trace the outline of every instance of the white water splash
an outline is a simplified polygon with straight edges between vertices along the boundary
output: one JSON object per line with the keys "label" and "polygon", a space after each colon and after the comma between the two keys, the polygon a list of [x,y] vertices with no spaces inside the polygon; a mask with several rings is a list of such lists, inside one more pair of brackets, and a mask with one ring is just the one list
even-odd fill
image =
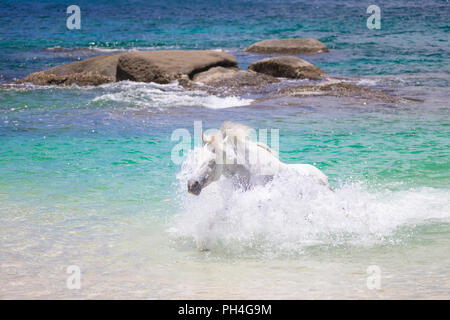
{"label": "white water splash", "polygon": [[422,224],[432,219],[442,219],[449,222],[450,213],[447,209],[450,204],[450,199],[445,190],[422,188],[399,191],[382,190],[371,191],[361,183],[350,183],[331,191],[311,181],[292,176],[279,176],[265,186],[258,186],[245,192],[233,190],[231,183],[223,178],[204,189],[199,196],[188,194],[186,188],[186,182],[197,162],[202,157],[200,149],[195,149],[187,158],[178,176],[182,206],[182,210],[176,217],[170,232],[175,238],[194,242],[199,248],[232,253],[241,253],[246,250],[269,252],[301,252],[305,247],[315,245],[339,245],[346,244],[363,246],[402,241],[395,233],[402,227],[413,227],[417,224]]}
{"label": "white water splash", "polygon": [[111,101],[128,103],[132,105],[143,107],[164,108],[182,106],[196,106],[214,109],[220,109],[248,105],[254,100],[241,98],[236,96],[221,97],[209,94],[205,92],[197,91],[187,91],[176,82],[168,84],[144,83],[125,81],[115,83],[102,85],[101,88],[107,89],[108,93],[96,97],[93,101]]}

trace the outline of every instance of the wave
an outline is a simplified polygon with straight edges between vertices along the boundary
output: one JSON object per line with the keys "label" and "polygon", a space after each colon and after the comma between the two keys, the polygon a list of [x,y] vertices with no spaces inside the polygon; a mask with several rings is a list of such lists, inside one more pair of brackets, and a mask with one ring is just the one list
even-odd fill
{"label": "wave", "polygon": [[203,91],[193,90],[187,90],[180,86],[177,81],[167,84],[148,83],[127,81],[119,81],[121,82],[110,83],[97,86],[80,86],[73,84],[69,86],[47,85],[37,85],[29,83],[18,84],[12,83],[0,84],[0,90],[13,91],[48,90],[71,90],[98,93],[96,97],[92,99],[92,102],[113,102],[125,104],[126,107],[151,108],[162,110],[171,107],[203,107],[211,109],[222,109],[249,105],[255,100],[236,96],[221,96],[209,94]]}
{"label": "wave", "polygon": [[162,109],[170,107],[185,106],[195,106],[204,107],[212,109],[220,109],[248,105],[254,100],[233,96],[222,97],[199,91],[187,91],[176,82],[168,84],[144,83],[126,81],[122,81],[117,83],[106,84],[99,87],[103,89],[107,89],[108,93],[103,94],[93,99],[93,101],[112,101],[129,104],[141,107],[149,107]]}
{"label": "wave", "polygon": [[414,87],[427,85],[428,86],[443,87],[447,88],[450,80],[450,74],[446,72],[424,72],[420,73],[401,74],[395,75],[382,75],[372,76],[358,77],[354,79],[349,79],[353,82],[358,85],[367,86],[381,86],[387,88],[398,87]]}
{"label": "wave", "polygon": [[178,241],[195,244],[198,248],[233,254],[242,254],[252,252],[273,254],[284,253],[301,254],[306,248],[319,245],[334,246],[344,245],[367,246],[382,244],[397,244],[410,237],[414,226],[423,224],[436,219],[450,220],[450,213],[447,209],[450,204],[450,199],[446,190],[430,188],[421,188],[394,191],[381,188],[374,190],[362,182],[351,182],[345,183],[331,191],[311,181],[293,176],[277,176],[268,184],[245,191],[233,190],[231,183],[223,178],[204,189],[199,196],[189,195],[186,190],[186,181],[195,167],[201,149],[195,149],[187,158],[178,176],[181,210],[175,217],[168,232]]}

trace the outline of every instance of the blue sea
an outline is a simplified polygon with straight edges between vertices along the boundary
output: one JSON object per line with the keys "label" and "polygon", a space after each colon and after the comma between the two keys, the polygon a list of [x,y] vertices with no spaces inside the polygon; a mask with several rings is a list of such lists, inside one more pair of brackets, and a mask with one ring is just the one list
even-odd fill
{"label": "blue sea", "polygon": [[[287,1],[174,1],[0,1],[0,299],[39,298],[234,299],[398,299],[450,299],[450,5],[448,1],[339,1],[335,0]],[[338,97],[278,98],[255,94],[227,95],[185,90],[175,82],[165,85],[124,81],[96,87],[13,85],[14,81],[40,70],[90,57],[136,50],[209,49],[234,54],[241,69],[266,56],[242,51],[256,41],[282,38],[319,38],[331,52],[303,57],[329,74],[361,86],[412,99],[405,103],[390,103]],[[196,196],[187,193],[183,178],[193,165],[188,154],[182,166],[170,160],[173,148],[180,142],[172,139],[173,130],[186,129],[193,134],[194,121],[201,121],[204,129],[219,128],[223,121],[235,121],[256,129],[279,129],[279,158],[286,163],[310,163],[326,173],[334,192],[327,196],[299,198],[295,190],[309,191],[313,186],[290,180],[244,192],[226,193],[227,181],[220,180]],[[69,30],[66,26],[67,6],[77,4],[81,11],[81,30]],[[367,29],[368,7],[374,3],[381,8],[381,29]],[[70,289],[67,269],[77,265],[81,276],[80,289]],[[380,284],[375,288],[370,285],[374,265]],[[210,251],[199,250],[198,241],[208,241]],[[281,79],[281,86],[293,80]]]}

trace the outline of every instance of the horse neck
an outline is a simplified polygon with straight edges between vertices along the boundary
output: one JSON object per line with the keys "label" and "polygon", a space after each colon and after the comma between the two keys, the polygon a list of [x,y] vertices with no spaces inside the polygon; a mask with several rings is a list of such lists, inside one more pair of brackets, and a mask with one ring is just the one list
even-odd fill
{"label": "horse neck", "polygon": [[237,163],[235,163],[233,168],[235,171],[242,172],[246,170],[251,175],[270,174],[274,174],[280,169],[284,168],[286,165],[279,160],[269,149],[256,143],[251,141],[247,141],[247,143],[244,143],[245,148],[240,148],[235,145],[233,147],[237,156]]}

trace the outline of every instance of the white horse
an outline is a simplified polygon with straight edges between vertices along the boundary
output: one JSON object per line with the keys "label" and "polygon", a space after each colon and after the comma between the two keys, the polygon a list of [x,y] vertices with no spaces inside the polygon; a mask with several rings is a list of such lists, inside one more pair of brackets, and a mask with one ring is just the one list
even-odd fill
{"label": "white horse", "polygon": [[211,183],[218,180],[222,176],[233,179],[233,183],[240,188],[247,189],[258,184],[264,184],[273,179],[274,176],[283,172],[297,174],[304,177],[308,177],[322,185],[328,186],[328,178],[324,173],[314,166],[307,164],[286,164],[279,161],[276,152],[263,143],[250,141],[249,136],[251,129],[243,125],[230,122],[224,122],[220,130],[208,137],[202,133],[203,146],[206,150],[209,156],[200,163],[194,173],[188,181],[188,192],[198,196],[203,189]]}

